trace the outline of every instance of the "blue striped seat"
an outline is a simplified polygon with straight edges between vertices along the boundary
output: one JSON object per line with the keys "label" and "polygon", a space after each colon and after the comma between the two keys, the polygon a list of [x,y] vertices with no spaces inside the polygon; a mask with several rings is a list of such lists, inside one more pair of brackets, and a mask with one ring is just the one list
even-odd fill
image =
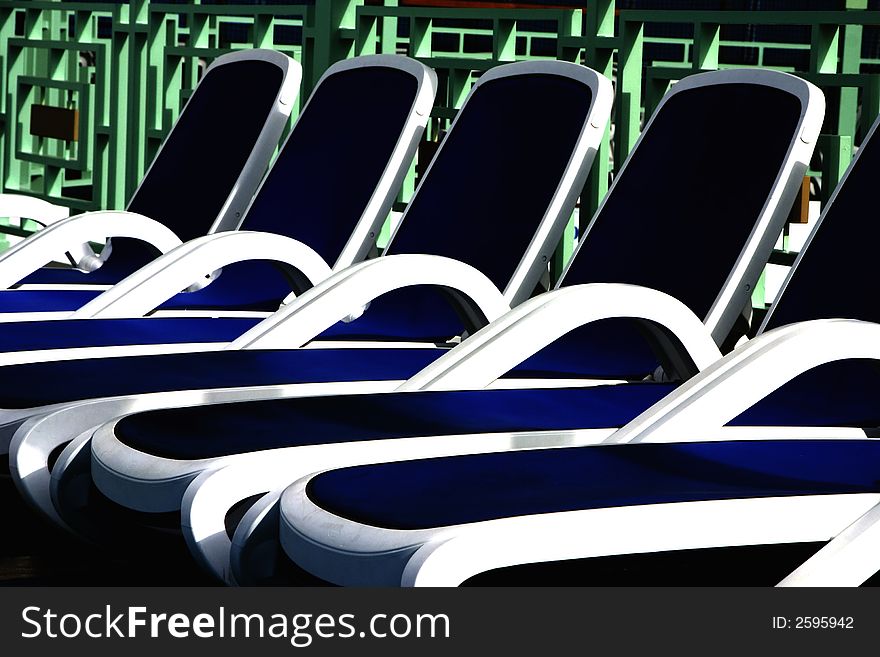
{"label": "blue striped seat", "polygon": [[206,342],[229,342],[257,323],[258,319],[229,317],[223,318],[175,318],[141,319],[109,319],[71,320],[63,322],[18,322],[0,323],[0,343],[6,353],[23,351],[49,349],[64,349],[74,347],[96,347],[139,344],[160,344],[173,340],[179,343]]}
{"label": "blue striped seat", "polygon": [[212,407],[210,415],[199,408],[168,409],[138,413],[123,419],[115,427],[116,437],[124,443],[141,451],[167,458],[188,459],[222,456],[272,448],[369,440],[380,438],[404,438],[428,435],[456,435],[473,433],[563,429],[614,426],[629,419],[634,409],[643,408],[668,394],[671,388],[668,384],[636,384],[638,385],[555,390],[553,395],[543,394],[549,391],[513,390],[400,393],[315,397],[228,404]]}
{"label": "blue striped seat", "polygon": [[312,478],[306,492],[310,499],[327,511],[359,523],[391,529],[414,530],[534,514],[663,503],[779,496],[880,492],[880,442],[858,441],[766,441],[587,447],[463,456],[353,467],[326,472]]}
{"label": "blue striped seat", "polygon": [[226,351],[76,360],[24,364],[0,367],[0,381],[7,386],[0,398],[0,408],[27,408],[91,398],[180,390],[338,381],[389,380],[406,379],[438,356],[436,349],[367,349],[363,350],[329,349],[325,350],[266,350]]}
{"label": "blue striped seat", "polygon": [[[129,416],[116,425],[116,438],[139,450],[165,458],[192,459],[222,456],[272,448],[390,438],[480,433],[570,430],[621,426],[669,393],[676,385],[647,382],[582,388],[492,390],[404,393],[315,397],[226,404],[205,409],[198,407],[150,411]],[[875,403],[880,391],[880,371],[858,360],[819,368],[797,379],[734,420],[736,425],[851,426],[880,426],[880,407]],[[400,373],[407,367],[384,354],[376,358],[376,372],[385,377],[392,368]],[[336,351],[327,351],[343,376],[350,367],[368,366],[359,356],[346,362]],[[263,359],[267,352],[256,352]]]}

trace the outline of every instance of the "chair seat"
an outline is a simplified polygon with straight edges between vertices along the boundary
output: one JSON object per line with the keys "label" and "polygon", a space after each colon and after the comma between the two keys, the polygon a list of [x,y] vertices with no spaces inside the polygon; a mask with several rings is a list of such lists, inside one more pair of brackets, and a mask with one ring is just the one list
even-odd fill
{"label": "chair seat", "polygon": [[0,323],[0,343],[6,353],[20,351],[127,345],[148,345],[172,343],[211,342],[227,342],[235,339],[259,322],[259,318],[239,317],[160,317],[156,318],[67,320],[63,322],[53,321],[37,321]]}
{"label": "chair seat", "polygon": [[635,384],[630,386],[603,386],[587,389],[466,391],[405,393],[298,398],[229,404],[207,408],[186,408],[151,411],[128,416],[116,425],[116,438],[131,447],[164,458],[187,459],[209,458],[272,448],[390,438],[496,432],[619,426],[640,410],[655,402],[673,389],[669,384]]}
{"label": "chair seat", "polygon": [[[63,289],[55,290],[19,290],[13,289],[0,291],[0,312],[5,313],[45,312],[58,311],[74,311],[100,294],[104,290],[67,290]],[[96,281],[88,280],[92,284],[101,284]]]}
{"label": "chair seat", "polygon": [[[117,424],[117,438],[130,446],[161,457],[181,459],[209,458],[272,448],[388,438],[479,433],[544,431],[620,427],[671,392],[676,384],[646,382],[581,388],[482,390],[331,396],[235,403],[218,406],[159,410],[132,415]],[[880,421],[876,400],[880,385],[880,376],[871,381],[864,370],[859,378],[857,364],[842,365],[832,370],[820,369],[780,390],[734,420],[733,424],[748,426],[877,426]],[[328,350],[325,364],[319,359],[310,362],[325,376],[345,375],[372,362],[383,377],[392,378],[427,355],[421,351],[395,350],[376,359],[372,349],[345,354],[340,350]],[[256,352],[283,361],[288,368],[299,358],[296,375],[314,374],[305,361],[318,352]]]}
{"label": "chair seat", "polygon": [[664,503],[778,496],[880,492],[880,443],[867,440],[839,441],[771,441],[602,446],[488,454],[353,467],[320,474],[311,481],[306,491],[311,500],[326,510],[356,522],[389,529],[416,530],[533,514]]}
{"label": "chair seat", "polygon": [[86,273],[72,268],[50,267],[44,267],[32,273],[20,281],[21,284],[62,285],[112,285],[122,279],[118,273],[102,267],[90,273]]}
{"label": "chair seat", "polygon": [[[521,364],[510,376],[518,378],[533,378],[582,377],[640,379],[654,371],[658,364],[649,344],[640,333],[633,322],[624,320],[607,320],[582,327],[561,338]],[[449,304],[432,290],[406,289],[382,297],[374,301],[359,319],[349,323],[338,323],[323,333],[320,339],[413,340],[442,342],[462,332],[463,326]]]}
{"label": "chair seat", "polygon": [[[290,285],[273,265],[267,262],[242,262],[228,267],[223,274],[209,285],[195,292],[177,294],[160,306],[165,310],[210,310],[215,309],[272,312],[278,309],[280,303],[291,291]],[[0,312],[74,311],[97,296],[102,291],[76,290],[8,290],[0,291]],[[33,281],[29,278],[23,282],[93,284],[113,284],[124,278],[124,271],[116,275],[114,271],[102,272],[106,268],[102,267],[94,273],[104,272],[96,278],[74,270],[46,270],[55,273],[45,276],[46,281],[35,276]]]}
{"label": "chair seat", "polygon": [[22,364],[0,368],[0,409],[28,408],[87,399],[180,390],[342,381],[406,379],[441,354],[436,348],[426,349],[387,350],[383,349],[269,350],[226,351],[89,359]]}
{"label": "chair seat", "polygon": [[[20,284],[57,284],[61,285],[80,284],[109,285],[115,284],[127,276],[148,263],[158,255],[155,251],[143,243],[136,240],[125,238],[114,238],[112,254],[103,265],[94,271],[87,273],[71,268],[43,267],[24,278]],[[14,312],[14,310],[7,311],[0,304],[0,312]]]}

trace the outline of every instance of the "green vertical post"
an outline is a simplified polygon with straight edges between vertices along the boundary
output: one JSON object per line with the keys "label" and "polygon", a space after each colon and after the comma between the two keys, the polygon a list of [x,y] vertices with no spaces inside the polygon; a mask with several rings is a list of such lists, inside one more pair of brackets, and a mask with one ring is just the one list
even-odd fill
{"label": "green vertical post", "polygon": [[[609,79],[613,79],[613,58],[617,43],[614,40],[615,0],[599,0],[592,4],[586,14],[586,34],[585,63],[589,66]],[[582,235],[608,190],[611,152],[609,127],[606,131],[596,155],[594,163],[580,197],[579,226]],[[551,271],[551,278],[554,283],[564,269],[573,252],[574,225],[570,222],[559,245],[556,250]]]}
{"label": "green vertical post", "polygon": [[[614,36],[615,0],[601,0],[591,5],[591,11],[586,12],[587,32],[586,64],[609,79],[613,79],[613,58],[617,42],[608,43]],[[610,156],[610,131],[606,129],[606,134],[599,149],[595,162],[581,198],[581,228],[585,227],[607,192]]]}
{"label": "green vertical post", "polygon": [[823,163],[822,180],[823,204],[827,202],[831,194],[842,178],[852,158],[852,138],[847,135],[821,135],[818,144],[825,156]]}
{"label": "green vertical post", "polygon": [[[110,152],[108,172],[108,209],[120,209],[124,207],[127,199],[125,174],[127,154],[126,126],[129,116],[132,79],[127,65],[130,54],[130,43],[126,33],[114,25],[112,39],[111,87],[115,92],[111,94],[110,109]],[[124,6],[120,9],[125,14],[128,8]],[[134,112],[137,108],[131,108]]]}
{"label": "green vertical post", "polygon": [[8,42],[14,35],[15,19],[15,11],[5,6],[0,9],[0,53],[3,53],[2,58],[3,67],[0,71],[0,115],[3,121],[3,128],[0,132],[0,181],[5,186],[8,181],[7,177],[12,168],[12,160],[14,153],[9,136],[14,125],[17,121],[17,117],[13,116],[8,102],[9,92],[7,86],[9,78],[8,71],[10,64],[10,52]]}
{"label": "green vertical post", "polygon": [[572,45],[570,42],[573,38],[582,36],[583,18],[583,13],[579,10],[573,11],[564,11],[561,15],[558,21],[557,50],[556,59],[564,61],[579,62],[581,51],[580,45]]}
{"label": "green vertical post", "polygon": [[816,73],[833,73],[837,71],[840,30],[839,25],[817,24],[812,27],[810,58],[810,69]]}
{"label": "green vertical post", "polygon": [[355,51],[358,56],[377,54],[379,46],[379,21],[375,16],[358,14],[356,22],[356,28]]}
{"label": "green vertical post", "polygon": [[131,0],[129,5],[121,6],[120,21],[113,29],[114,71],[119,86],[112,87],[118,91],[113,96],[117,111],[112,112],[114,124],[119,123],[122,127],[116,126],[115,160],[110,173],[117,176],[111,191],[113,195],[111,202],[113,208],[122,208],[137,186],[145,169],[144,137],[146,129],[144,102],[147,92],[145,85],[146,73],[146,26],[149,0]]}
{"label": "green vertical post", "polygon": [[761,273],[752,292],[751,301],[752,308],[761,309],[766,308],[766,270]]}
{"label": "green vertical post", "polygon": [[415,58],[426,58],[431,56],[432,52],[432,32],[433,22],[431,18],[414,17],[411,22],[410,31],[409,54]]}
{"label": "green vertical post", "polygon": [[253,32],[253,46],[256,48],[272,48],[274,44],[274,17],[264,14],[260,14],[254,17]]}
{"label": "green vertical post", "polygon": [[[8,177],[15,167],[14,152],[15,152],[14,141],[10,135],[14,135],[13,129],[18,122],[14,107],[7,101],[11,95],[7,87],[8,81],[12,79],[8,74],[11,64],[12,55],[8,46],[8,40],[14,36],[15,20],[15,11],[7,7],[2,7],[0,11],[0,51],[2,55],[3,69],[0,76],[0,114],[3,118],[3,129],[0,135],[0,179],[5,187],[9,182]],[[7,248],[9,244],[7,236],[0,234],[0,250]],[[8,225],[8,218],[0,219],[4,225]]]}
{"label": "green vertical post", "polygon": [[641,107],[644,31],[643,22],[626,21],[621,18],[620,31],[620,48],[618,54],[618,76],[615,127],[615,140],[616,144],[615,161],[618,165],[623,162],[633,147],[640,133],[641,121]]}
{"label": "green vertical post", "polygon": [[693,60],[692,65],[694,70],[717,70],[719,63],[720,37],[720,25],[712,23],[697,23],[694,27],[694,41]]}
{"label": "green vertical post", "polygon": [[498,61],[514,61],[516,57],[516,21],[507,19],[495,19],[493,25],[493,58]]}
{"label": "green vertical post", "polygon": [[[391,16],[381,18],[381,50],[382,54],[397,54],[397,48],[398,18]],[[384,5],[390,7],[397,7],[399,4],[398,0],[385,0]]]}
{"label": "green vertical post", "polygon": [[[859,73],[860,66],[863,29],[861,25],[845,25],[843,29],[843,36],[840,55],[840,65],[841,73]],[[837,123],[837,134],[855,137],[858,108],[858,89],[854,87],[842,87],[839,92],[839,109]]]}
{"label": "green vertical post", "polygon": [[[838,71],[840,36],[840,27],[836,25],[817,24],[812,27],[810,58],[810,68],[813,73],[834,74]],[[851,136],[842,137],[835,135],[821,135],[817,146],[824,156],[822,170],[822,204],[826,203],[832,190],[836,187],[842,173],[841,167],[847,148],[851,154]],[[836,88],[829,100],[829,110],[825,123],[839,119],[831,98],[839,98]]]}
{"label": "green vertical post", "polygon": [[449,108],[459,109],[462,105],[470,90],[471,84],[471,71],[469,70],[456,68],[449,71],[448,80],[448,90],[447,103]]}
{"label": "green vertical post", "polygon": [[311,42],[311,58],[308,64],[309,68],[304,67],[303,96],[307,97],[323,73],[334,63],[353,55],[354,43],[340,32],[343,28],[354,29],[355,25],[357,6],[363,4],[363,0],[321,0],[312,7],[312,24],[304,31]]}

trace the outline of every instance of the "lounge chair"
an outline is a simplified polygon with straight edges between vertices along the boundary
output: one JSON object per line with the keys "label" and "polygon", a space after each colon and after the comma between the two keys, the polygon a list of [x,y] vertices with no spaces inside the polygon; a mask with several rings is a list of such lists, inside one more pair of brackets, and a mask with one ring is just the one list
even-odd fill
{"label": "lounge chair", "polygon": [[[0,198],[0,208],[5,214],[35,219],[47,226],[0,255],[0,312],[56,310],[63,297],[67,304],[83,302],[182,242],[211,233],[237,228],[260,182],[290,114],[299,89],[301,70],[299,64],[279,52],[257,49],[222,55],[211,63],[130,200],[125,211],[97,211],[66,218],[67,210],[38,199],[5,195]],[[88,244],[110,239],[97,255]],[[56,260],[70,263],[70,267],[43,267]],[[230,90],[234,90],[236,102],[229,102]]]}
{"label": "lounge chair", "polygon": [[[336,273],[323,285],[296,298],[280,313],[289,313],[341,280],[350,281],[349,270],[360,271],[360,280],[379,282],[369,288],[434,281],[463,290],[461,297],[478,302],[467,320],[484,322],[501,314],[535,288],[570,216],[607,123],[611,102],[611,83],[586,67],[560,62],[506,64],[484,74],[471,93],[440,148],[389,244],[393,257],[384,256]],[[364,349],[326,350],[236,350],[167,356],[65,360],[1,368],[21,382],[26,370],[34,372],[35,396],[7,414],[8,437],[29,416],[61,408],[72,401],[101,399],[101,411],[113,418],[134,403],[185,403],[185,399],[246,399],[255,394],[274,394],[261,388],[267,383],[281,390],[306,394],[313,389],[373,389],[394,386],[443,352],[431,340],[422,348],[397,349],[368,342]],[[66,423],[63,431],[25,438],[26,430],[19,436],[10,465],[26,495],[50,514],[55,513],[49,497],[49,464],[63,445],[85,429]],[[435,313],[406,324],[408,305],[391,307],[392,318],[373,304],[359,320],[341,326],[356,333],[363,321],[390,340],[397,329],[420,333],[425,330],[448,336],[461,331],[459,319],[440,301]],[[50,367],[55,382],[79,369],[74,379],[101,388],[61,385],[50,393],[40,369]],[[351,303],[335,322],[359,307]],[[45,393],[62,395],[46,404]],[[182,365],[180,358],[196,357],[197,361]],[[505,237],[502,243],[490,245],[497,236]],[[87,320],[85,328],[105,320]],[[97,373],[108,365],[117,370]],[[459,238],[468,233],[473,242]]]}
{"label": "lounge chair", "polygon": [[[366,258],[406,173],[428,119],[436,88],[436,78],[430,69],[410,58],[391,56],[365,56],[338,62],[326,71],[303,110],[271,170],[247,210],[239,230],[195,238],[149,263],[105,292],[57,291],[8,292],[5,297],[19,299],[18,310],[50,303],[69,310],[51,317],[138,317],[160,306],[159,312],[174,311],[263,315],[273,312],[290,292],[298,293],[331,273]],[[76,345],[66,327],[42,328],[45,348]],[[125,344],[125,333],[115,330],[102,332],[100,326],[89,326],[87,344],[99,344],[103,334],[114,344]],[[175,324],[151,324],[155,340],[174,341]],[[358,111],[358,118],[373,126],[369,131],[351,117],[351,107],[369,96],[372,100]],[[254,318],[250,323],[234,322],[224,328],[242,331],[258,322]],[[215,325],[202,324],[205,333],[225,333]],[[34,328],[33,324],[27,327],[6,329],[14,334]],[[357,159],[358,168],[339,164]],[[193,291],[177,294],[195,283]]]}
{"label": "lounge chair", "polygon": [[[338,583],[425,585],[456,585],[478,574],[518,565],[672,551],[829,542],[793,571],[780,570],[775,581],[785,585],[860,585],[880,570],[877,556],[880,442],[875,439],[880,421],[876,400],[880,309],[858,284],[873,273],[872,251],[876,229],[865,211],[871,207],[880,160],[877,121],[870,132],[795,263],[759,335],[675,389],[659,383],[656,405],[645,403],[644,385],[619,386],[605,391],[518,391],[517,403],[570,409],[502,425],[512,443],[541,444],[542,434],[562,433],[582,447],[489,454],[352,468],[301,479],[284,493],[281,503],[281,541],[287,552],[311,573]],[[619,416],[610,425],[627,423],[618,432],[589,432],[602,396]],[[421,399],[421,421],[435,425],[442,421],[426,407],[441,401]],[[384,405],[405,402],[386,395],[374,402],[371,411],[381,416]],[[754,581],[750,567],[738,569],[741,585]],[[349,414],[344,402],[333,407],[337,416]],[[455,393],[444,393],[443,405],[453,405]],[[502,430],[498,422],[483,431]]]}
{"label": "lounge chair", "polygon": [[[584,280],[622,280],[633,284],[639,276],[666,282],[702,314],[719,337],[726,336],[745,300],[779,228],[778,215],[791,199],[789,185],[800,177],[821,119],[821,106],[809,103],[815,89],[791,76],[750,72],[726,72],[686,79],[665,100],[615,184],[564,277],[566,285]],[[357,415],[333,415],[342,435],[356,428],[368,412],[365,432],[352,441],[336,442],[320,424],[310,425],[297,409],[310,407],[320,419],[339,400],[306,399],[231,405],[211,409],[210,415],[227,419],[228,437],[202,442],[203,431],[189,419],[204,416],[204,409],[179,409],[132,417],[104,426],[94,435],[92,473],[101,491],[118,504],[145,512],[175,511],[188,481],[203,471],[235,462],[248,470],[252,464],[261,472],[259,481],[222,476],[221,497],[193,492],[185,500],[185,534],[214,571],[226,577],[229,569],[217,555],[230,547],[224,527],[226,509],[241,500],[274,487],[273,482],[291,481],[290,459],[298,461],[295,471],[320,469],[338,462],[360,462],[364,459],[411,458],[420,453],[454,453],[509,445],[503,436],[471,443],[456,437],[430,445],[406,439],[417,424],[418,408],[410,418],[413,423],[395,421],[395,427],[369,412],[372,397],[357,396]],[[666,184],[677,176],[659,180],[651,163],[682,137],[684,125],[702,131],[706,126],[693,121],[709,116],[707,102],[713,110],[737,112],[739,133],[729,141],[743,149],[751,138],[764,147],[773,140],[775,157],[763,160],[761,171],[753,170],[755,189],[738,198],[745,206],[722,205],[729,219],[722,224],[732,232],[726,258],[710,257],[701,270],[704,284],[715,279],[715,292],[637,265],[658,246],[658,220],[653,216],[644,242],[622,239],[634,229],[622,217],[643,217],[651,204],[650,186]],[[685,304],[657,291],[651,294],[683,318],[690,336],[691,358],[663,363],[668,372],[704,366],[721,355],[706,328]],[[722,161],[734,166],[740,151],[712,150],[708,137],[697,161],[682,176],[688,189],[697,188],[707,194],[718,194],[705,179],[717,182]],[[685,239],[706,216],[704,199],[692,198],[670,211],[679,224],[665,225],[673,244]],[[65,473],[86,443],[75,441],[56,467],[55,503],[63,507]],[[301,446],[290,449],[282,469],[264,461],[271,451],[256,454],[255,450],[289,446],[291,439]],[[476,432],[485,420],[459,406],[454,416]],[[242,426],[238,420],[248,423],[249,446],[236,446],[235,434]],[[621,299],[632,299],[633,285],[611,284]],[[579,346],[590,355],[603,355],[581,335]],[[751,121],[747,109],[759,99],[762,110]],[[776,100],[779,122],[764,123]],[[640,365],[642,377],[656,366],[654,357]],[[61,412],[46,424],[53,427],[59,416],[70,422],[76,413]],[[479,332],[442,358],[450,357],[480,336]],[[577,374],[591,372],[596,363],[582,362]],[[126,428],[134,426],[141,439],[132,443]],[[488,330],[511,326],[506,316]],[[715,299],[726,297],[733,309],[721,308]],[[543,295],[520,306],[542,305]],[[523,384],[510,377],[500,385],[514,386]],[[629,271],[617,262],[629,255]],[[604,313],[601,303],[584,306]],[[634,193],[644,179],[645,195]],[[599,361],[605,370],[613,371],[614,364]],[[756,124],[765,125],[766,132],[755,131]],[[286,424],[286,417],[296,417],[296,424]],[[569,295],[566,287],[553,295]],[[378,441],[361,440],[373,434]],[[292,439],[290,426],[298,427]],[[663,331],[654,332],[663,342]],[[197,505],[195,495],[205,502]]]}

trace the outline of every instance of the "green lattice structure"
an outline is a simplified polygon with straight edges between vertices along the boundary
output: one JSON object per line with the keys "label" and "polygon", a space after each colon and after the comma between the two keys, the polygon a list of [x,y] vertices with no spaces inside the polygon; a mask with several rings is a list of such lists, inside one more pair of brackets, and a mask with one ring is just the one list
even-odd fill
{"label": "green lattice structure", "polygon": [[[123,207],[208,61],[226,51],[254,47],[277,48],[300,61],[304,71],[301,102],[327,67],[339,59],[366,53],[403,53],[425,61],[439,72],[441,88],[419,157],[423,166],[479,73],[500,63],[522,59],[553,58],[582,62],[616,80],[615,114],[601,151],[581,199],[581,218],[589,218],[607,190],[614,167],[631,150],[641,126],[671,82],[691,73],[734,65],[726,55],[733,48],[754,50],[756,64],[763,67],[779,52],[809,54],[808,67],[779,66],[819,84],[829,98],[829,113],[820,143],[821,165],[813,174],[822,180],[823,197],[833,188],[851,158],[856,135],[880,113],[880,76],[869,71],[880,63],[861,55],[863,25],[880,26],[880,12],[864,11],[864,0],[848,0],[848,10],[830,12],[616,11],[614,0],[597,0],[582,9],[470,9],[411,6],[394,1],[322,0],[309,4],[241,5],[164,4],[150,0],[131,0],[126,4],[53,0],[0,0],[0,179],[4,191],[18,191],[68,205],[75,210]],[[76,112],[77,140],[32,134],[31,116],[35,105]],[[747,41],[729,37],[726,32],[738,25],[784,25],[809,27],[809,43]],[[645,25],[689,25],[690,37],[646,37]],[[556,254],[555,271],[568,259],[575,243],[573,222]],[[645,49],[653,43],[674,48],[675,56],[645,61]],[[417,164],[410,174],[399,200],[403,205],[415,186]]]}

